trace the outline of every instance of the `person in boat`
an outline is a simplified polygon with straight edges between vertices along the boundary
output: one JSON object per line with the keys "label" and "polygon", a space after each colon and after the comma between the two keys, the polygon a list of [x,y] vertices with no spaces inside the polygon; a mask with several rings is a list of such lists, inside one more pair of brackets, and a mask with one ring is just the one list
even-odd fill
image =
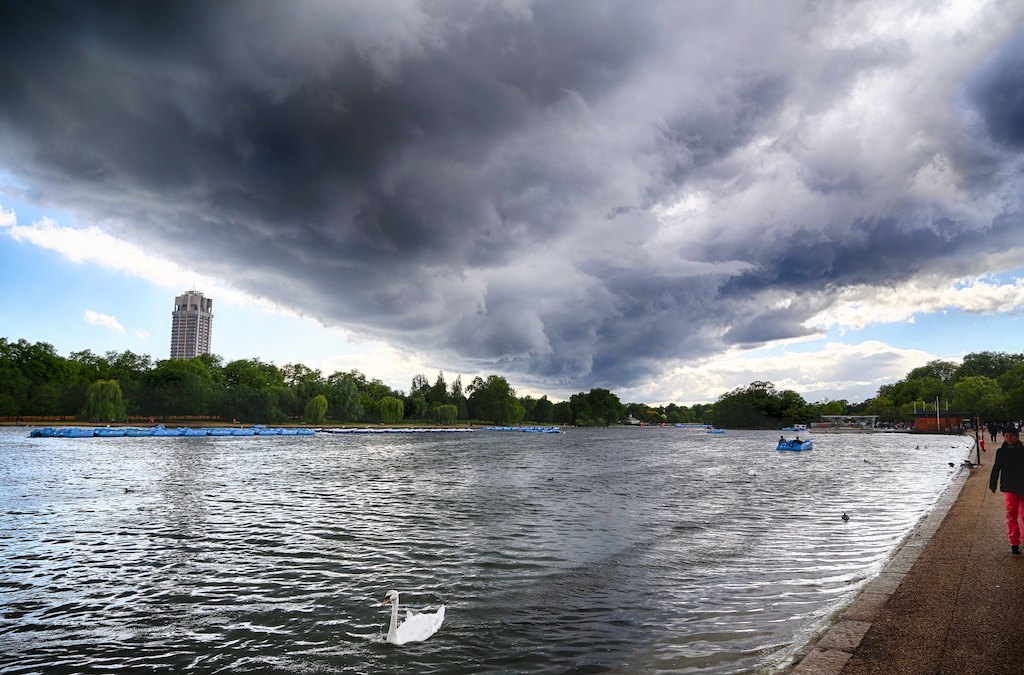
{"label": "person in boat", "polygon": [[798,444],[802,443],[801,438],[800,440],[799,436],[796,436],[794,442],[794,443]]}
{"label": "person in boat", "polygon": [[785,443],[786,441],[785,437],[782,435],[780,435],[779,443]]}
{"label": "person in boat", "polygon": [[1013,555],[1019,555],[1021,551],[1021,523],[1024,518],[1024,445],[1020,442],[1018,429],[1012,425],[1005,428],[1003,432],[1004,443],[997,449],[989,480],[989,489],[994,494],[998,483],[1004,497],[1008,541]]}

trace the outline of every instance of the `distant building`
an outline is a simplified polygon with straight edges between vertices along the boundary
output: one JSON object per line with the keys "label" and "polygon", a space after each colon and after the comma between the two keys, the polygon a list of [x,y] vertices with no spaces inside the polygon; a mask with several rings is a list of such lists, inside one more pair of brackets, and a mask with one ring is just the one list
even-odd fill
{"label": "distant building", "polygon": [[202,354],[210,353],[212,325],[212,299],[205,298],[202,292],[191,290],[176,297],[172,320],[170,357],[176,359],[189,359]]}
{"label": "distant building", "polygon": [[922,412],[913,414],[914,422],[914,431],[918,433],[961,433],[970,423],[970,419],[964,412],[953,411],[933,412]]}

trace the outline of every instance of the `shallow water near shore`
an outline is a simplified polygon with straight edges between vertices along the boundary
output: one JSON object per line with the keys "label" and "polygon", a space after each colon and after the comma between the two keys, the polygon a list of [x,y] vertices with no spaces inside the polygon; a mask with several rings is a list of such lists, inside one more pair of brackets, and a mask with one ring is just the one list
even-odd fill
{"label": "shallow water near shore", "polygon": [[[0,430],[0,672],[132,670],[209,672],[430,673],[770,672],[827,625],[833,611],[848,603],[937,499],[973,446],[969,437],[891,434],[815,435],[812,452],[776,452],[777,432],[729,432],[722,437],[671,428],[570,429],[561,434],[482,432],[459,434],[285,437],[29,439],[25,428]],[[417,610],[448,606],[445,624],[429,641],[397,647],[383,642],[390,612],[378,604],[392,587],[402,592],[402,605]]]}

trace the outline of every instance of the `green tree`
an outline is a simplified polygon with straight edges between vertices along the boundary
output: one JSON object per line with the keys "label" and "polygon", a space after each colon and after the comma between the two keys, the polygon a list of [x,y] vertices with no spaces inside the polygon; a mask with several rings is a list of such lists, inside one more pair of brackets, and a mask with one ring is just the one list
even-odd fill
{"label": "green tree", "polygon": [[552,405],[552,422],[559,424],[573,424],[573,412],[570,403],[567,401],[561,401]]}
{"label": "green tree", "polygon": [[413,378],[410,389],[409,396],[420,395],[426,398],[431,388],[425,376],[421,374],[417,374]]}
{"label": "green tree", "polygon": [[144,376],[145,396],[144,407],[151,412],[163,416],[202,415],[208,414],[210,402],[214,396],[215,391],[210,373],[202,362],[195,359],[169,359],[158,361],[154,368]]}
{"label": "green tree", "polygon": [[997,381],[987,376],[976,375],[966,377],[957,382],[952,389],[954,407],[973,416],[977,416],[987,420],[998,419],[1006,419],[1006,405],[1007,399]]}
{"label": "green tree", "polygon": [[535,420],[534,412],[536,407],[537,400],[530,396],[526,395],[519,398],[518,400],[524,412],[523,417],[524,420]]}
{"label": "green tree", "polygon": [[442,371],[439,371],[435,384],[427,391],[425,397],[427,401],[431,406],[435,406],[445,404],[449,402],[449,398],[447,389],[447,385]]}
{"label": "green tree", "polygon": [[461,376],[457,376],[451,386],[448,400],[458,408],[458,419],[468,419],[468,402],[463,390],[461,380]]}
{"label": "green tree", "polygon": [[257,359],[245,359],[230,362],[223,369],[225,387],[222,403],[222,415],[229,418],[255,422],[265,422],[278,423],[287,420],[287,413],[280,407],[280,403],[287,389],[283,371],[274,365]]}
{"label": "green tree", "polygon": [[572,416],[571,423],[582,426],[590,426],[594,424],[591,414],[589,396],[584,392],[580,392],[570,397],[568,404],[572,412]]}
{"label": "green tree", "polygon": [[284,380],[286,392],[282,392],[279,398],[279,407],[290,416],[298,415],[303,404],[318,395],[326,395],[327,385],[322,375],[321,371],[309,368],[302,364],[287,364],[281,369]]}
{"label": "green tree", "polygon": [[981,375],[994,380],[1015,366],[1024,362],[1024,355],[1018,354],[1012,355],[1001,352],[984,351],[986,352],[969,353],[963,359],[961,364],[956,370],[955,380],[959,381],[972,376]]}
{"label": "green tree", "polygon": [[391,396],[386,396],[379,401],[378,408],[378,412],[382,421],[387,424],[397,424],[404,418],[404,404],[402,400]]}
{"label": "green tree", "polygon": [[457,405],[449,404],[443,404],[435,407],[434,409],[436,422],[441,425],[452,425],[457,421],[458,411]]}
{"label": "green tree", "polygon": [[428,415],[430,408],[428,401],[422,394],[416,394],[406,398],[405,407],[406,416],[411,419],[416,419],[420,420],[425,419]]}
{"label": "green tree", "polygon": [[800,410],[806,410],[806,402],[795,392],[788,390],[779,393],[771,382],[756,381],[745,387],[741,387],[719,397],[709,416],[715,425],[724,428],[776,428],[786,423],[787,416],[801,416]]}
{"label": "green tree", "polygon": [[145,386],[144,382],[146,374],[153,366],[153,361],[149,356],[138,355],[130,351],[119,352],[111,351],[106,353],[106,360],[109,365],[109,379],[114,379],[118,381],[125,399],[127,415],[141,415],[146,413],[141,406],[145,398]]}
{"label": "green tree", "polygon": [[939,380],[944,384],[951,384],[958,375],[959,366],[953,362],[941,360],[934,360],[929,362],[924,366],[913,369],[905,376],[904,380],[911,380],[925,378],[934,378]]}
{"label": "green tree", "polygon": [[4,345],[6,341],[0,339],[0,415],[16,416],[23,413],[22,406],[27,399],[32,384],[29,378],[22,373],[19,363],[4,352]]}
{"label": "green tree", "polygon": [[343,422],[348,422],[357,420],[363,416],[363,408],[358,387],[354,378],[350,373],[334,373],[328,378],[327,387],[327,394],[329,405],[329,413],[333,419]]}
{"label": "green tree", "polygon": [[533,412],[532,419],[541,424],[550,424],[553,420],[553,415],[554,405],[545,395],[536,401]]}
{"label": "green tree", "polygon": [[624,407],[617,396],[608,390],[601,388],[593,388],[587,395],[590,413],[596,423],[606,425],[618,424],[624,417]]}
{"label": "green tree", "polygon": [[318,394],[309,399],[305,407],[304,416],[304,421],[311,424],[322,424],[325,420],[328,407],[328,402],[327,397],[322,394]]}
{"label": "green tree", "polygon": [[470,415],[476,419],[491,420],[496,424],[506,424],[511,422],[517,413],[521,419],[522,407],[515,398],[515,392],[504,378],[496,375],[490,375],[486,381],[479,377],[475,378],[467,388],[470,393],[468,405]]}
{"label": "green tree", "polygon": [[378,410],[380,401],[385,397],[402,398],[403,394],[392,389],[378,379],[368,380],[364,374],[357,370],[353,370],[348,373],[356,385],[360,396],[360,404],[363,416],[374,415]]}
{"label": "green tree", "polygon": [[900,416],[898,406],[889,398],[883,395],[879,395],[866,401],[862,414],[869,415],[878,415],[880,420],[884,422],[895,422],[900,420]]}
{"label": "green tree", "polygon": [[116,380],[97,380],[90,385],[87,391],[85,407],[81,414],[82,419],[104,422],[120,422],[126,420],[125,402],[119,385]]}
{"label": "green tree", "polygon": [[1006,420],[1013,419],[1024,419],[1024,364],[1017,364],[997,378],[1001,390],[1005,396],[1005,416],[990,419]]}

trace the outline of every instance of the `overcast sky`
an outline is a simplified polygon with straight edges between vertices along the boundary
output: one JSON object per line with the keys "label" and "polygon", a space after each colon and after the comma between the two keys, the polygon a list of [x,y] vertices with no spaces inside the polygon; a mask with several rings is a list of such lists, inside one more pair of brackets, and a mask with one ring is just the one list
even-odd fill
{"label": "overcast sky", "polygon": [[[195,285],[215,299],[214,351],[229,358],[291,359],[324,369],[353,367],[407,389],[411,373],[500,373],[519,389],[558,397],[600,385],[629,400],[694,402],[762,378],[807,397],[861,399],[925,361],[985,350],[1020,351],[1024,231],[1024,4],[1017,0],[760,2],[444,1],[0,2],[0,251],[7,299],[33,279],[55,279],[65,315],[26,318],[39,297],[29,294],[0,311],[0,335],[93,350],[130,349],[164,359],[173,296]],[[134,330],[125,319],[133,305],[151,305],[163,303]],[[92,338],[81,327],[106,329],[107,339]]]}

